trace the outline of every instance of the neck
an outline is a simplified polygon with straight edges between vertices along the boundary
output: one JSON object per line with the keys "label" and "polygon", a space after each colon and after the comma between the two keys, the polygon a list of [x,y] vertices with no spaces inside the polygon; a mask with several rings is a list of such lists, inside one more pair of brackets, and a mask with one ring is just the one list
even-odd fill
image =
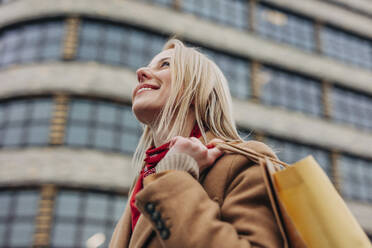
{"label": "neck", "polygon": [[[151,130],[152,129],[154,144],[157,147],[169,141],[167,138],[167,136],[172,127],[172,125],[169,129],[165,130],[162,130],[158,132],[156,131],[158,127],[150,126]],[[185,127],[181,132],[178,136],[189,137],[190,134],[194,126],[195,122],[195,116],[194,111],[192,111],[190,110],[187,116],[185,121],[186,121]]]}

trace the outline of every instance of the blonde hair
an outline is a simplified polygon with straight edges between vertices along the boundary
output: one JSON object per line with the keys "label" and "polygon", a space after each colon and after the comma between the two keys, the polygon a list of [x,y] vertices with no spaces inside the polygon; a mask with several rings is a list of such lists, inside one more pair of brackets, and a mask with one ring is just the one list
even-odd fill
{"label": "blonde hair", "polygon": [[[232,112],[232,101],[226,78],[216,64],[196,49],[192,47],[187,47],[179,40],[175,39],[171,39],[163,46],[163,51],[169,49],[175,49],[170,61],[171,77],[171,90],[169,99],[163,108],[157,122],[157,133],[161,130],[167,130],[167,140],[179,135],[186,125],[186,118],[193,104],[196,122],[200,129],[204,140],[206,143],[206,131],[209,131],[218,138],[229,141],[238,140],[242,140],[238,134]],[[154,144],[153,139],[153,131],[150,127],[145,125],[144,130],[133,157],[133,164],[140,170],[144,164],[143,161],[147,149]]]}

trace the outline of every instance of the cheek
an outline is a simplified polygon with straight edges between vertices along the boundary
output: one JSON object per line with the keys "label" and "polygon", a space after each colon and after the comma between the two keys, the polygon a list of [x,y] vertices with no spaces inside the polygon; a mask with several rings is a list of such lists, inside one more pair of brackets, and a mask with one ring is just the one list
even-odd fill
{"label": "cheek", "polygon": [[165,76],[165,80],[169,86],[171,85],[171,81],[172,79],[171,75],[170,70],[167,70],[167,72]]}
{"label": "cheek", "polygon": [[158,77],[166,87],[170,87],[171,83],[171,71],[168,67],[168,69],[163,70],[159,72]]}
{"label": "cheek", "polygon": [[167,95],[167,99],[169,95],[171,90],[171,74],[169,69],[163,72],[165,73],[162,75],[163,87],[164,89],[162,93],[165,95]]}

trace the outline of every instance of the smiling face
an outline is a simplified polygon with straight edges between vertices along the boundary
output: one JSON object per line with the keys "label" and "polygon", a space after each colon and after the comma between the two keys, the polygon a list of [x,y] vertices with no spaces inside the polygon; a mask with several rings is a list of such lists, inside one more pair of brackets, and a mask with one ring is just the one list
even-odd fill
{"label": "smiling face", "polygon": [[153,124],[156,119],[169,98],[171,85],[171,78],[170,61],[175,49],[168,49],[156,55],[147,67],[143,67],[137,70],[138,84],[132,93],[132,109],[138,120],[143,123],[149,125]]}

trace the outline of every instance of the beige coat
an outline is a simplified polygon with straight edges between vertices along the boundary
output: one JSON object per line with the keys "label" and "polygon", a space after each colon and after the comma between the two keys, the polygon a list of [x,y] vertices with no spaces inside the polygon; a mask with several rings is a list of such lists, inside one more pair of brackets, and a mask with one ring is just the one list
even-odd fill
{"label": "beige coat", "polygon": [[[131,212],[128,204],[123,215],[119,221],[116,227],[110,243],[110,247],[120,248],[127,247],[133,248],[146,247],[153,248],[186,247],[195,248],[222,247],[231,248],[240,247],[251,248],[256,247],[279,248],[283,246],[283,242],[269,202],[260,167],[241,155],[225,153],[210,169],[201,175],[199,182],[186,172],[182,171],[176,171],[159,173],[151,183],[145,182],[145,187],[137,195],[136,200],[137,207],[142,212],[135,229],[131,234]],[[265,144],[255,141],[250,141],[241,145],[269,156],[276,157]],[[208,140],[213,138],[211,134],[207,133]]]}

